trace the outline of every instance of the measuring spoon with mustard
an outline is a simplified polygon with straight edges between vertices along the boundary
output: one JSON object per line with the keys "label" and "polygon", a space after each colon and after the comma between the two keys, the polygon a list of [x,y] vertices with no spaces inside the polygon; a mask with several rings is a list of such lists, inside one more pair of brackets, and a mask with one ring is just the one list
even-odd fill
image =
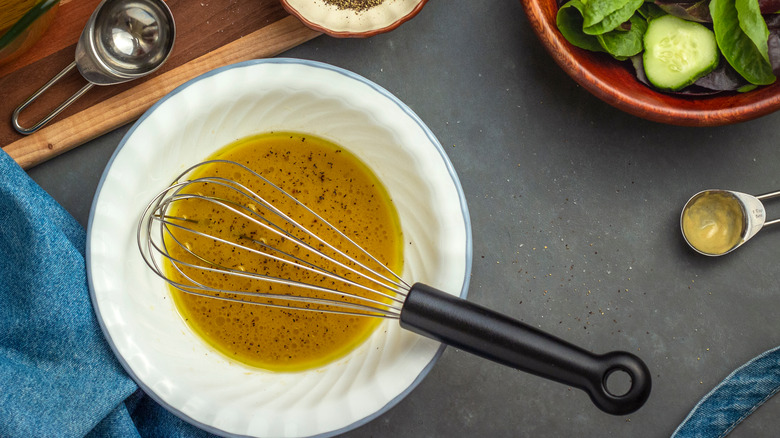
{"label": "measuring spoon with mustard", "polygon": [[780,219],[767,221],[765,208],[762,201],[774,198],[780,197],[780,191],[755,196],[730,190],[711,189],[699,192],[690,198],[683,208],[680,221],[682,234],[689,246],[701,254],[709,256],[718,256],[726,254],[734,250],[746,242],[765,226],[780,223]]}

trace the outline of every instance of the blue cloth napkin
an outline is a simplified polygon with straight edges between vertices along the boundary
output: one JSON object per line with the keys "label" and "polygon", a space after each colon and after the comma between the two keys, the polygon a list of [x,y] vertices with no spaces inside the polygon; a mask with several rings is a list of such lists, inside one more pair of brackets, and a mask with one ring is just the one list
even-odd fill
{"label": "blue cloth napkin", "polygon": [[671,438],[707,438],[724,437],[766,401],[780,390],[780,346],[767,351],[752,359],[729,375],[700,401],[675,431]]}
{"label": "blue cloth napkin", "polygon": [[0,151],[0,328],[0,437],[205,437],[210,435],[170,414],[142,392],[124,371],[109,348],[93,312],[87,285],[85,265],[85,232],[78,222],[37,185],[5,152]]}

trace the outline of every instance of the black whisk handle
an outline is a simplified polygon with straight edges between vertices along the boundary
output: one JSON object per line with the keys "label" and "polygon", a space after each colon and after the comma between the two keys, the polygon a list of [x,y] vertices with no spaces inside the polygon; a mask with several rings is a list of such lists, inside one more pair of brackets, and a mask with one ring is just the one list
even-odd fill
{"label": "black whisk handle", "polygon": [[[649,370],[641,359],[627,352],[613,352],[602,355],[597,355],[507,316],[428,286],[418,283],[413,285],[405,301],[400,318],[401,327],[455,347],[508,366],[584,390],[598,408],[613,415],[626,415],[639,409],[649,397],[651,388],[651,378]],[[614,372],[624,372],[632,379],[629,390],[616,395],[607,388],[607,381]]]}

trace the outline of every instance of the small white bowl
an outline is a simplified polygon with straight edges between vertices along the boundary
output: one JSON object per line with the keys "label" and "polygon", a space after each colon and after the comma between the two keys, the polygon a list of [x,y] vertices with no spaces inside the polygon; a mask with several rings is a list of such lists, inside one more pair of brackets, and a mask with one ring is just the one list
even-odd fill
{"label": "small white bowl", "polygon": [[148,110],[127,133],[104,172],[93,203],[88,230],[87,253],[88,277],[94,308],[107,339],[123,366],[146,393],[179,417],[210,432],[228,436],[330,436],[360,426],[392,407],[421,381],[444,349],[440,344],[401,329],[397,321],[385,320],[368,340],[344,358],[317,369],[295,373],[273,373],[244,366],[217,353],[189,329],[176,310],[166,286],[143,263],[136,242],[136,226],[145,205],[179,173],[234,140],[267,131],[295,131],[317,135],[347,148],[370,166],[385,185],[398,210],[406,244],[404,278],[408,281],[419,281],[460,296],[466,297],[472,257],[470,222],[463,192],[451,163],[434,135],[408,107],[382,88],[353,73],[321,63],[288,59],[268,59],[242,63],[214,70],[179,87]]}
{"label": "small white bowl", "polygon": [[288,12],[301,20],[304,24],[313,29],[335,37],[349,37],[364,38],[393,30],[416,15],[423,7],[428,0],[385,0],[380,4],[364,10],[346,9],[337,7],[322,0],[281,0],[281,4]]}

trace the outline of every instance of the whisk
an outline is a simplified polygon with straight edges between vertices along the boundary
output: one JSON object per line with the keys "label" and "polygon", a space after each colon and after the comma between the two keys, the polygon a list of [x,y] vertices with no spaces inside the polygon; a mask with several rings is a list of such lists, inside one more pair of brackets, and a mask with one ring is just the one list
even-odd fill
{"label": "whisk", "polygon": [[[507,316],[421,283],[410,284],[319,214],[261,175],[241,164],[223,160],[212,160],[200,163],[188,169],[149,203],[138,225],[138,246],[147,265],[159,276],[175,288],[189,294],[229,301],[282,308],[396,319],[402,328],[511,367],[584,390],[598,408],[613,415],[626,415],[639,409],[650,395],[651,379],[647,366],[635,355],[625,352],[613,352],[597,355]],[[270,274],[262,268],[227,263],[208,248],[226,248],[246,254],[258,265],[271,263],[282,267]],[[204,203],[215,212],[212,218],[195,218],[176,215],[177,207],[192,202]],[[213,163],[225,164],[234,170],[230,175],[192,176],[193,172]],[[629,390],[611,390],[607,382],[614,373],[626,373],[630,379]],[[204,230],[202,222],[223,220],[228,214],[236,223],[219,225],[213,229],[226,229],[225,234]],[[333,237],[327,241],[316,230],[327,229]],[[283,204],[294,206],[295,213],[277,207]]]}

